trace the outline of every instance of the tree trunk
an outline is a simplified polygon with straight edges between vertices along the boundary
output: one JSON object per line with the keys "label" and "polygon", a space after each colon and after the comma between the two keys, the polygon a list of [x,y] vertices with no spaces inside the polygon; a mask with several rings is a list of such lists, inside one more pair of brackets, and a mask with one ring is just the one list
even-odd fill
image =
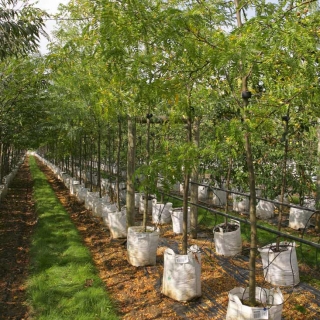
{"label": "tree trunk", "polygon": [[116,173],[117,171],[116,178],[116,198],[117,206],[119,211],[121,210],[120,195],[120,190],[119,186],[120,184],[120,176],[121,172],[120,165],[120,156],[122,140],[122,133],[121,122],[122,121],[118,120],[118,141],[117,152]]}
{"label": "tree trunk", "polygon": [[255,306],[256,301],[255,297],[256,283],[256,277],[255,279],[256,271],[256,266],[257,244],[257,233],[256,210],[256,203],[255,182],[255,178],[251,147],[250,134],[249,132],[245,132],[245,143],[247,162],[249,178],[250,202],[249,201],[250,215],[251,232],[250,243],[250,248],[249,271],[249,299],[250,305]]}
{"label": "tree trunk", "polygon": [[134,119],[128,117],[128,139],[127,162],[127,183],[126,202],[126,206],[127,214],[126,212],[127,222],[127,228],[133,226],[134,226],[135,216],[135,193],[134,182],[135,160],[135,156],[136,134],[136,124]]}
{"label": "tree trunk", "polygon": [[[149,176],[145,177],[148,181],[148,183],[145,192],[144,212],[143,215],[143,224],[144,232],[146,232],[147,221],[148,209],[148,199],[149,195],[148,184],[151,183]],[[150,119],[152,115],[149,113],[147,116],[147,124],[146,143],[146,164],[149,165],[150,157]],[[150,108],[149,111],[150,113]]]}
{"label": "tree trunk", "polygon": [[3,175],[3,143],[0,143],[0,183],[2,183]]}
{"label": "tree trunk", "polygon": [[[190,234],[192,239],[197,239],[198,217],[198,207],[195,205],[191,204],[190,211]],[[193,125],[193,142],[196,148],[199,148],[200,140],[200,121],[199,119],[195,119]],[[190,199],[191,203],[193,203],[197,204],[198,202],[198,185],[196,184],[191,184],[190,191]],[[192,168],[191,179],[192,181],[197,183],[198,181],[198,163]]]}
{"label": "tree trunk", "polygon": [[[227,176],[226,183],[226,190],[227,188],[226,196],[225,213],[228,213],[230,209],[229,206],[230,202],[228,201],[231,200],[230,197],[232,198],[232,194],[230,191],[229,193],[230,187],[231,173],[233,161],[232,157],[230,157],[229,160]],[[226,216],[225,220],[225,224],[226,226],[228,222],[228,218]]]}
{"label": "tree trunk", "polygon": [[190,174],[187,172],[185,172],[184,179],[184,185],[183,204],[183,227],[182,246],[182,255],[186,255],[187,253],[188,240],[187,236],[188,214],[188,198],[189,186],[189,182]]}
{"label": "tree trunk", "polygon": [[84,175],[85,187],[87,183],[87,174],[86,176],[87,168],[87,137],[88,136],[84,135],[84,161],[83,160],[84,165],[83,167],[85,175],[84,173]]}
{"label": "tree trunk", "polygon": [[92,138],[91,137],[90,150],[90,192],[94,191],[93,190],[93,151],[94,153],[93,147],[93,143],[94,143]]}
{"label": "tree trunk", "polygon": [[[278,231],[281,231],[281,227],[283,214],[284,207],[283,205],[285,192],[286,190],[286,183],[287,167],[287,163],[288,149],[289,145],[287,136],[288,132],[289,124],[288,126],[289,120],[289,110],[288,108],[287,117],[285,123],[284,133],[283,136],[285,140],[285,144],[283,161],[282,168],[282,180],[281,187],[280,202],[281,202],[278,219]],[[281,237],[277,237],[276,246],[276,251],[279,252],[280,238]]]}
{"label": "tree trunk", "polygon": [[74,177],[74,161],[75,151],[74,142],[74,138],[72,138],[71,141],[71,149],[72,151],[70,156],[71,158],[71,176]]}
{"label": "tree trunk", "polygon": [[317,181],[316,186],[317,184],[316,195],[316,208],[318,211],[318,213],[316,213],[316,224],[315,228],[318,233],[320,232],[320,189],[320,118],[318,118],[317,129],[317,134],[318,144],[317,149],[318,147],[317,154],[318,160],[317,177]]}
{"label": "tree trunk", "polygon": [[[246,127],[244,136],[247,161],[249,183],[250,197],[249,207],[250,209],[250,220],[251,228],[250,247],[249,270],[249,303],[252,307],[256,305],[256,300],[255,296],[256,290],[256,266],[257,244],[256,204],[255,178],[253,160],[251,148],[250,133]],[[242,61],[240,61],[240,64],[242,76],[242,94],[246,94],[248,91],[248,80],[249,74],[245,75]],[[239,5],[239,0],[234,0],[236,11],[237,24],[238,28],[242,27],[241,13],[241,9]],[[242,95],[244,108],[246,108],[249,104],[249,97],[246,95]]]}
{"label": "tree trunk", "polygon": [[[186,159],[186,162],[184,170],[184,184],[183,205],[183,224],[182,245],[182,254],[185,255],[187,254],[188,238],[188,204],[189,182],[190,178],[189,165],[188,163],[189,159]],[[191,107],[190,102],[188,106],[189,108],[188,113],[189,111],[189,113],[187,125],[187,143],[191,143],[192,141],[192,130],[191,111]]]}
{"label": "tree trunk", "polygon": [[97,150],[98,154],[97,165],[97,181],[99,193],[99,197],[101,198],[102,197],[101,182],[101,128],[99,124],[98,129],[99,130],[98,133]]}
{"label": "tree trunk", "polygon": [[79,175],[80,173],[79,181],[81,185],[82,182],[82,162],[83,164],[82,159],[82,136],[80,135],[79,153]]}

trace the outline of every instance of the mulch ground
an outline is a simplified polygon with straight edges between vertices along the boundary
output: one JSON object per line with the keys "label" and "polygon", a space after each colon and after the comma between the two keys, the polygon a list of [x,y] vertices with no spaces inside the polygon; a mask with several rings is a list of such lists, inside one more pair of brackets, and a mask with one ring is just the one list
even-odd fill
{"label": "mulch ground", "polygon": [[32,201],[32,181],[27,161],[20,168],[16,177],[11,184],[7,195],[0,203],[0,319],[28,319],[28,309],[25,303],[25,281],[28,275],[29,257],[29,250],[32,231],[36,223],[36,217],[34,205]]}
{"label": "mulch ground", "polygon": [[[214,254],[212,239],[212,230],[202,230],[200,239],[189,241],[190,245],[197,244],[202,250],[202,269],[201,273],[202,291],[202,297],[186,303],[177,302],[165,296],[161,292],[163,268],[163,252],[167,247],[180,248],[181,237],[173,234],[171,227],[164,227],[161,231],[161,236],[157,254],[157,266],[135,267],[127,263],[126,240],[111,239],[109,230],[99,218],[93,216],[91,211],[85,209],[84,205],[78,202],[48,168],[38,162],[41,169],[46,175],[49,182],[72,219],[82,237],[84,243],[90,250],[97,269],[109,292],[122,319],[203,319],[225,319],[228,300],[228,291],[237,286],[242,286],[246,283],[248,276],[246,255],[232,258],[220,257]],[[25,161],[13,183],[6,199],[0,203],[1,214],[0,221],[0,273],[1,277],[0,290],[0,319],[28,319],[28,309],[25,303],[25,280],[28,274],[30,237],[36,220],[31,194],[32,181],[28,170],[28,166]],[[303,283],[296,287],[283,290],[285,299],[283,319],[320,319],[320,292]],[[258,278],[260,284],[264,284],[261,269]],[[138,220],[143,218],[137,213]]]}

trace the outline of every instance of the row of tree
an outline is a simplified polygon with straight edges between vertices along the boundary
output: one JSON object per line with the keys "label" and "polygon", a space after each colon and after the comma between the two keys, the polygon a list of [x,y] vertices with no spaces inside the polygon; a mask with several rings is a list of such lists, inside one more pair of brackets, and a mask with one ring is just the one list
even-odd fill
{"label": "row of tree", "polygon": [[[84,151],[100,163],[102,157],[108,157],[108,162],[120,167],[126,163],[128,227],[134,224],[134,183],[138,167],[144,178],[142,188],[146,194],[154,191],[156,177],[160,174],[166,182],[183,181],[187,196],[189,179],[199,181],[199,168],[210,171],[217,181],[231,173],[232,182],[250,193],[250,213],[252,229],[251,262],[255,261],[256,250],[255,213],[255,190],[257,184],[265,186],[267,195],[272,197],[281,192],[281,198],[289,190],[302,194],[316,190],[310,177],[319,172],[317,142],[319,110],[319,16],[317,1],[272,1],[170,0],[127,0],[113,1],[71,0],[68,5],[60,7],[58,27],[46,57],[29,56],[26,60],[13,57],[28,52],[18,48],[2,58],[1,95],[5,99],[1,106],[1,142],[26,147],[45,146],[57,158],[71,157],[71,161],[78,161]],[[26,27],[34,37],[39,35],[31,30],[41,30],[42,18],[36,17],[36,29]],[[196,231],[196,211],[193,207],[192,224]],[[191,188],[191,196],[196,197],[195,189]],[[289,184],[290,169],[293,179]],[[187,215],[186,202],[183,211]]]}
{"label": "row of tree", "polygon": [[[120,133],[127,134],[127,119],[131,130],[139,132],[134,135],[136,150],[131,150],[131,159],[135,153],[151,178],[160,173],[172,182],[169,176],[181,181],[183,174],[202,164],[219,180],[221,176],[226,177],[231,162],[232,168],[232,180],[248,192],[248,173],[251,166],[254,171],[258,184],[266,186],[266,197],[274,197],[289,188],[302,194],[313,189],[311,175],[316,175],[317,166],[317,129],[319,90],[318,64],[319,20],[316,1],[281,1],[274,3],[267,1],[228,2],[214,1],[89,1],[80,0],[60,7],[60,22],[47,59],[50,82],[48,90],[55,103],[44,125],[57,128],[62,140],[61,149],[67,154],[71,150],[68,143],[77,137],[92,137],[93,141],[110,138],[110,131],[119,138],[118,146],[128,145]],[[292,179],[290,185],[282,190],[284,174]],[[127,151],[122,147],[117,150],[121,164]],[[150,141],[156,146],[154,152],[150,152]],[[289,171],[288,160],[292,165]]]}
{"label": "row of tree", "polygon": [[[317,173],[317,145],[319,84],[318,69],[319,20],[316,1],[281,1],[274,3],[266,1],[233,2],[209,1],[93,1],[77,0],[59,8],[59,23],[47,57],[31,55],[21,60],[21,55],[33,52],[43,27],[45,14],[32,6],[24,4],[23,10],[17,9],[17,1],[2,2],[3,11],[1,21],[7,55],[1,57],[1,147],[5,156],[8,149],[47,145],[60,157],[79,158],[79,153],[91,153],[93,158],[104,157],[110,163],[126,166],[127,151],[134,163],[129,166],[133,174],[138,166],[147,175],[144,188],[153,193],[155,177],[160,173],[168,184],[185,179],[182,174],[189,172],[197,182],[199,168],[209,173],[220,186],[230,169],[233,184],[244,191],[249,191],[248,179],[250,167],[257,185],[264,186],[265,197],[273,198],[282,192],[298,192],[302,202],[305,194],[315,190],[311,177]],[[127,120],[134,134],[128,134]],[[128,144],[128,138],[132,137],[136,141]],[[126,149],[133,144],[134,150]]]}

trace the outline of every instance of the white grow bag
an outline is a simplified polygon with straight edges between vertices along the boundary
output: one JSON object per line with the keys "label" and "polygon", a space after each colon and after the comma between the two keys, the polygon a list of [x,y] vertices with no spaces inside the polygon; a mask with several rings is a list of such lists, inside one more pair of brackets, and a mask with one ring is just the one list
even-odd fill
{"label": "white grow bag", "polygon": [[77,190],[80,186],[80,182],[77,180],[75,180],[74,177],[71,181],[69,189],[71,194],[74,195],[76,194]]}
{"label": "white grow bag", "polygon": [[68,187],[69,189],[70,185],[72,178],[69,174],[63,174],[62,178],[63,182],[67,189]]}
{"label": "white grow bag", "polygon": [[[172,222],[173,232],[176,234],[182,234],[183,232],[183,208],[174,208],[170,211]],[[190,230],[190,207],[188,207],[188,213],[187,228],[187,232],[191,231]]]}
{"label": "white grow bag", "polygon": [[202,200],[204,200],[208,198],[208,187],[206,186],[198,186],[198,198]]}
{"label": "white grow bag", "polygon": [[156,224],[167,224],[171,223],[171,212],[172,206],[173,204],[169,202],[164,204],[162,203],[157,203],[157,201],[155,198],[152,202],[152,222]]}
{"label": "white grow bag", "polygon": [[274,204],[268,201],[262,200],[260,200],[257,205],[256,208],[256,216],[262,219],[266,219],[271,218],[274,216],[274,208],[275,208]]}
{"label": "white grow bag", "polygon": [[89,192],[89,190],[86,194],[85,203],[85,208],[89,210],[93,210],[93,206],[95,199],[99,197],[99,192]]}
{"label": "white grow bag", "polygon": [[301,229],[303,229],[309,226],[310,224],[310,217],[312,216],[313,212],[311,211],[295,208],[291,207],[290,209],[289,216],[289,227],[296,230]]}
{"label": "white grow bag", "polygon": [[81,187],[78,191],[77,196],[80,202],[84,202],[86,198],[86,193],[87,195],[88,190],[87,188]]}
{"label": "white grow bag", "polygon": [[233,194],[233,210],[237,212],[248,212],[249,210],[249,198],[245,196],[240,196],[236,194]]}
{"label": "white grow bag", "polygon": [[121,238],[125,238],[127,237],[126,218],[126,211],[118,211],[116,212],[109,212],[108,215],[108,223],[112,238],[116,239]]}
{"label": "white grow bag", "polygon": [[[144,194],[140,194],[139,207],[139,211],[140,213],[144,213],[145,205],[145,198]],[[147,213],[150,214],[152,213],[152,208],[153,200],[151,199],[149,200],[148,201],[148,209]],[[150,198],[154,198],[154,196],[150,195]]]}
{"label": "white grow bag", "polygon": [[137,193],[136,191],[135,196],[135,208],[139,208],[140,200],[141,193]]}
{"label": "white grow bag", "polygon": [[[109,196],[104,196],[106,197],[98,198],[100,197],[95,197],[93,200],[93,208],[92,210],[94,215],[98,217],[103,217],[103,214],[104,210],[103,210],[105,206],[110,204],[110,200]],[[113,210],[113,211],[117,211],[117,209]],[[116,206],[114,207],[116,208]]]}
{"label": "white grow bag", "polygon": [[295,243],[280,242],[280,248],[285,248],[285,250],[280,252],[275,252],[270,248],[275,248],[276,244],[277,243],[273,243],[258,249],[260,253],[262,261],[265,280],[273,285],[278,286],[289,286],[296,285],[300,282],[298,265],[296,251],[295,247]]}
{"label": "white grow bag", "polygon": [[223,232],[222,225],[223,227],[224,223],[220,224],[219,224],[213,228],[215,248],[218,255],[231,256],[233,256],[241,252],[242,250],[241,227],[239,222],[234,220],[230,220],[227,224],[239,226],[238,227],[235,231],[227,232]]}
{"label": "white grow bag", "polygon": [[108,226],[109,226],[109,219],[108,217],[109,213],[113,212],[117,212],[118,210],[116,204],[112,203],[103,202],[101,209],[102,210],[101,214],[103,221],[104,224]]}
{"label": "white grow bag", "polygon": [[127,247],[128,261],[131,265],[135,266],[139,266],[156,265],[156,258],[159,236],[159,232],[155,231],[153,227],[148,227],[145,233],[142,226],[128,227],[127,242]]}
{"label": "white grow bag", "polygon": [[162,293],[171,298],[178,301],[188,301],[194,298],[201,296],[201,254],[198,247],[195,245],[190,247],[189,251],[187,255],[182,255],[176,254],[171,248],[167,248],[164,253],[164,265],[163,278]]}
{"label": "white grow bag", "polygon": [[213,189],[212,202],[215,205],[225,205],[227,200],[227,192],[222,190]]}
{"label": "white grow bag", "polygon": [[248,299],[249,295],[249,291],[247,287],[246,289],[240,287],[236,287],[229,292],[229,299],[226,320],[253,320],[262,319],[277,320],[281,320],[282,311],[283,307],[283,296],[279,288],[270,290],[256,287],[256,299],[265,305],[267,307],[253,307],[247,306],[242,304],[241,299]]}
{"label": "white grow bag", "polygon": [[106,201],[107,200],[99,197],[99,196],[94,198],[93,199],[93,209],[92,207],[93,214],[94,216],[101,217],[102,215],[102,206],[104,201]]}

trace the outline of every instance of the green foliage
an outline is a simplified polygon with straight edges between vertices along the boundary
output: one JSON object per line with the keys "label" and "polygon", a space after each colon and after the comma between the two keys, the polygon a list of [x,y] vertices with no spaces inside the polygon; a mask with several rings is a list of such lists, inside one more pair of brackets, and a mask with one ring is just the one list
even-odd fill
{"label": "green foliage", "polygon": [[[247,190],[247,166],[244,151],[244,131],[250,132],[257,183],[265,192],[265,196],[272,198],[280,193],[284,141],[289,141],[287,184],[288,191],[306,194],[315,191],[311,178],[317,165],[315,123],[319,113],[319,75],[318,71],[319,57],[319,14],[311,2],[283,1],[276,3],[255,0],[245,5],[241,3],[243,24],[236,28],[234,3],[217,1],[99,1],[77,0],[60,7],[59,15],[69,18],[60,22],[47,58],[46,89],[40,91],[45,100],[37,103],[38,109],[30,109],[41,115],[33,123],[32,111],[23,115],[23,129],[36,122],[41,133],[33,144],[47,144],[55,148],[54,153],[62,157],[78,152],[74,144],[85,136],[88,142],[96,144],[98,134],[102,134],[105,154],[111,152],[108,159],[115,159],[111,146],[117,139],[117,120],[124,122],[127,116],[136,116],[138,120],[137,156],[139,169],[135,176],[143,175],[142,188],[155,188],[158,175],[164,177],[168,187],[181,180],[183,173],[199,165],[221,185],[227,174],[230,159],[232,163],[231,174],[232,186]],[[201,122],[201,134],[199,150],[187,144],[186,122],[196,118]],[[154,119],[164,119],[163,123],[151,125],[151,143],[153,150],[149,166],[146,162],[146,128],[145,124],[146,114],[152,114]],[[252,94],[248,105],[244,106],[241,96],[243,76],[248,78],[248,89]],[[10,114],[5,122],[9,139],[15,123]],[[284,134],[283,116],[290,115],[288,134]],[[121,149],[121,163],[126,164],[126,148]],[[39,91],[34,91],[27,95],[35,97]],[[26,129],[20,132],[35,132]],[[16,93],[12,90],[10,97]]]}
{"label": "green foliage", "polygon": [[45,24],[44,19],[47,15],[45,12],[35,7],[24,0],[23,1],[13,0],[1,0],[0,3],[0,61],[8,57],[13,56],[27,55],[32,52],[36,52],[38,48],[41,34],[46,35],[44,29]]}
{"label": "green foliage", "polygon": [[0,74],[0,91],[1,95],[0,100],[0,138],[2,143],[8,143],[20,148],[35,148],[39,146],[44,133],[44,129],[43,125],[47,116],[46,103],[48,82],[48,78],[45,72],[45,66],[41,57],[32,57],[22,59],[8,58],[0,62],[1,73]]}

